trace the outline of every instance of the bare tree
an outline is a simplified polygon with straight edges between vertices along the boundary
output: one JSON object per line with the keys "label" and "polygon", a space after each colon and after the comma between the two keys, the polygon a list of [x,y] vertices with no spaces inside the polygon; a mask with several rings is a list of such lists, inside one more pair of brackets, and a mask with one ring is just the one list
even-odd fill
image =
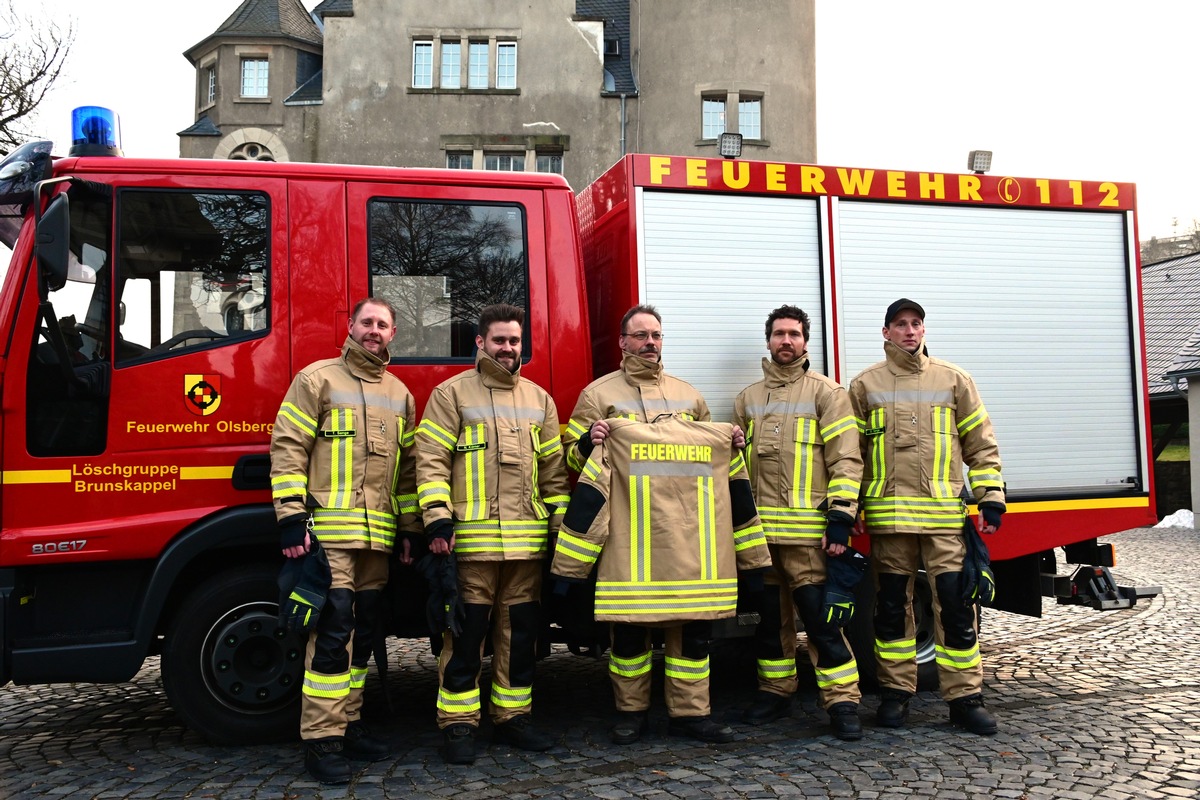
{"label": "bare tree", "polygon": [[23,124],[42,101],[60,76],[74,39],[74,26],[70,23],[64,28],[43,18],[36,19],[28,13],[16,11],[13,0],[0,0],[0,151],[6,152],[30,137]]}

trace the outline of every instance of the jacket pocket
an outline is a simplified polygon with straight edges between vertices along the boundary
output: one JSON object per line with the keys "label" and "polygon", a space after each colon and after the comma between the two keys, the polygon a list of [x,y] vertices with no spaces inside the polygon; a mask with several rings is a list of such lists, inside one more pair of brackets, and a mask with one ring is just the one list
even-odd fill
{"label": "jacket pocket", "polygon": [[864,474],[870,476],[870,480],[865,483],[863,491],[864,496],[875,498],[884,496],[888,468],[887,459],[887,407],[872,408],[868,413],[863,431],[863,437],[866,444],[867,461]]}
{"label": "jacket pocket", "polygon": [[953,466],[959,461],[955,454],[959,443],[954,409],[949,407],[936,406],[931,409],[931,427],[932,433],[931,494],[937,498],[948,498],[954,496],[953,485],[954,481]]}
{"label": "jacket pocket", "polygon": [[825,442],[819,431],[819,421],[813,417],[802,416],[795,419],[794,440],[794,452],[789,505],[793,508],[814,508],[813,492],[814,486],[823,488],[823,475],[816,474],[824,470],[818,470],[814,451]]}
{"label": "jacket pocket", "polygon": [[[318,436],[323,445],[317,467],[325,473],[321,478],[321,482],[328,490],[327,496],[323,498],[313,491],[314,496],[324,507],[341,509],[355,507],[354,455],[355,441],[359,435],[353,408],[331,408],[322,423]],[[310,476],[310,493],[313,482]]]}
{"label": "jacket pocket", "polygon": [[545,504],[541,499],[539,473],[539,462],[542,450],[541,433],[542,427],[535,423],[530,423],[530,435],[532,444],[531,473],[531,505],[536,519],[546,519],[550,516],[549,511]]}
{"label": "jacket pocket", "polygon": [[488,441],[486,423],[466,425],[459,435],[456,445],[456,488],[462,486],[462,490],[455,499],[455,513],[459,520],[469,521],[486,519],[489,509],[486,472]]}

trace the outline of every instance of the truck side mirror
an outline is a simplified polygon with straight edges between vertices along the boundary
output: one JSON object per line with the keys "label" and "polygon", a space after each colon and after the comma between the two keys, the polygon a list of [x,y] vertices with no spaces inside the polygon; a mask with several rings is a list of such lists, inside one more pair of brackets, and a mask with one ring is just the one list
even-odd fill
{"label": "truck side mirror", "polygon": [[36,231],[36,253],[41,279],[38,284],[43,288],[42,300],[46,300],[45,293],[61,290],[66,282],[70,256],[70,223],[69,206],[67,197],[64,192],[53,199],[38,221]]}

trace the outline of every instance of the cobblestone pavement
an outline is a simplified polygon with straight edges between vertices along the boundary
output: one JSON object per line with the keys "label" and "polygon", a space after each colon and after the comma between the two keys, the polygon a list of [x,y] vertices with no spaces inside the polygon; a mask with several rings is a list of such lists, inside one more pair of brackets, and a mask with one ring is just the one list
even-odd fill
{"label": "cobblestone pavement", "polygon": [[[393,642],[386,688],[372,675],[367,694],[378,728],[394,746],[395,758],[363,766],[349,787],[322,787],[303,774],[298,743],[239,748],[214,746],[182,727],[167,704],[155,661],[128,684],[10,687],[0,690],[0,797],[203,798],[522,798],[917,798],[1192,798],[1200,796],[1200,563],[1200,534],[1189,529],[1133,530],[1107,539],[1117,544],[1121,583],[1163,585],[1164,594],[1124,612],[1101,612],[1046,603],[1042,620],[989,611],[983,633],[987,696],[1002,728],[996,737],[973,737],[948,726],[944,704],[931,692],[916,697],[906,730],[873,728],[874,696],[864,699],[865,738],[848,744],[829,735],[811,688],[803,692],[790,718],[757,729],[735,724],[739,738],[729,745],[705,746],[666,736],[666,714],[657,695],[651,734],[635,747],[615,747],[607,739],[611,699],[604,664],[559,651],[540,664],[534,716],[562,739],[550,753],[532,754],[488,744],[488,725],[481,731],[481,755],[472,767],[448,767],[439,758],[433,716],[437,669],[423,642]],[[732,722],[754,693],[753,664],[743,647],[724,647],[713,660],[714,715]],[[385,711],[388,696],[397,710]]]}

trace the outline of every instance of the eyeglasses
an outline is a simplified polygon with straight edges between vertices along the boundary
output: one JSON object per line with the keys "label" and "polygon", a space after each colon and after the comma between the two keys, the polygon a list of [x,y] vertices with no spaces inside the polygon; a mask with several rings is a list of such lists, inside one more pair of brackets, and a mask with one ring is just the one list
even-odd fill
{"label": "eyeglasses", "polygon": [[623,333],[620,335],[632,338],[640,342],[644,342],[648,339],[652,339],[656,342],[662,341],[664,337],[663,333],[659,331],[652,332],[641,331],[634,333]]}

